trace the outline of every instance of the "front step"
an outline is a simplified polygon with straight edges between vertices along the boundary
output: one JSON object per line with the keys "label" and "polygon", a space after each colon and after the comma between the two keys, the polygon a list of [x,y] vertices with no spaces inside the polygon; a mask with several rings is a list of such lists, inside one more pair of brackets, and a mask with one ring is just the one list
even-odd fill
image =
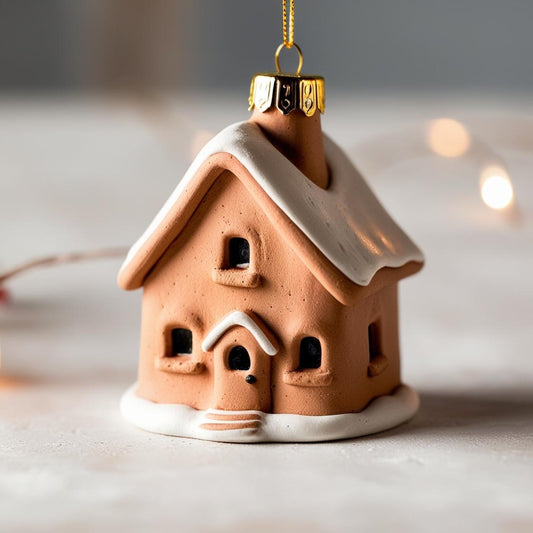
{"label": "front step", "polygon": [[260,429],[263,423],[263,413],[259,411],[227,411],[223,410],[209,409],[205,413],[198,427],[205,430],[216,431],[251,430],[250,433],[254,433]]}

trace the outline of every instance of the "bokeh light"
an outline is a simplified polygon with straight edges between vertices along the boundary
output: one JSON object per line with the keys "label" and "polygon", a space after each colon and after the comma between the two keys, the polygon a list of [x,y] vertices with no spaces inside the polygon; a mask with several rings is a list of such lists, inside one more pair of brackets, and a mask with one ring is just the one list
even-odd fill
{"label": "bokeh light", "polygon": [[455,120],[447,118],[440,118],[430,122],[427,139],[429,146],[434,153],[443,157],[452,158],[460,157],[466,153],[470,147],[471,143],[471,138],[470,134],[465,126],[459,122]]}
{"label": "bokeh light", "polygon": [[481,196],[485,204],[491,208],[496,210],[500,210],[506,208],[513,202],[514,196],[513,186],[510,178],[507,172],[503,168],[496,166],[489,166],[483,170],[480,182]]}

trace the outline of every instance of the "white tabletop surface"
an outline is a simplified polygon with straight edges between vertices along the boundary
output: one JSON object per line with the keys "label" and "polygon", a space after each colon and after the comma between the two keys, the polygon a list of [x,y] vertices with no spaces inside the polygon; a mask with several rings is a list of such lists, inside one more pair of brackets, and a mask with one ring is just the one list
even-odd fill
{"label": "white tabletop surface", "polygon": [[[421,393],[421,410],[412,422],[382,434],[341,442],[318,444],[229,445],[148,434],[122,421],[117,407],[121,394],[136,377],[141,293],[122,293],[114,283],[120,260],[105,260],[33,271],[10,282],[13,301],[0,309],[2,362],[0,396],[0,531],[500,531],[533,531],[533,100],[519,95],[329,94],[325,130],[351,153],[390,212],[426,253],[427,263],[423,272],[401,284],[401,327],[404,380]],[[0,99],[0,264],[4,269],[29,258],[52,253],[131,244],[141,233],[186,169],[194,145],[229,123],[246,118],[245,101],[198,96],[152,102],[64,98]],[[444,159],[431,154],[421,142],[424,121],[446,115],[461,120],[506,161],[517,195],[520,212],[511,216],[490,210],[480,200],[478,188],[479,158]],[[420,156],[405,161],[405,138],[411,138]]]}

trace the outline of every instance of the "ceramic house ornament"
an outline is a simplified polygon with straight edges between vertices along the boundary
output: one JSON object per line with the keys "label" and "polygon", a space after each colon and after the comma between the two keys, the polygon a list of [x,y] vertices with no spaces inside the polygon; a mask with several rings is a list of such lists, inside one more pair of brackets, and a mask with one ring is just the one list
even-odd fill
{"label": "ceramic house ornament", "polygon": [[318,76],[287,75],[279,73],[255,75],[250,92],[251,119],[225,128],[202,149],[155,219],[131,249],[121,269],[118,282],[124,290],[144,289],[138,382],[124,394],[121,405],[124,417],[143,429],[164,434],[227,442],[318,441],[354,437],[388,429],[409,419],[419,407],[416,393],[401,382],[398,337],[397,282],[422,268],[423,254],[387,213],[344,152],[321,130],[320,113],[324,111],[324,80]]}

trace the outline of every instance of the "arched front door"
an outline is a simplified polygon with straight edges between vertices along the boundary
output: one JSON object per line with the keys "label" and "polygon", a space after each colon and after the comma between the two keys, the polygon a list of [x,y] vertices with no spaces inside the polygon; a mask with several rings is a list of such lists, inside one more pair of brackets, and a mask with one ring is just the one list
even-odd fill
{"label": "arched front door", "polygon": [[271,412],[271,371],[272,357],[277,351],[272,342],[272,334],[266,334],[266,329],[263,324],[259,325],[258,319],[242,312],[237,311],[229,315],[218,324],[206,338],[203,345],[206,351],[213,350],[214,368],[214,392],[212,408],[216,409],[237,411],[246,410],[257,410],[265,412]]}
{"label": "arched front door", "polygon": [[215,373],[214,408],[225,410],[256,410],[267,412],[271,411],[271,356],[265,354],[253,337],[248,331],[241,327],[236,327],[226,333],[216,345],[213,352]]}

